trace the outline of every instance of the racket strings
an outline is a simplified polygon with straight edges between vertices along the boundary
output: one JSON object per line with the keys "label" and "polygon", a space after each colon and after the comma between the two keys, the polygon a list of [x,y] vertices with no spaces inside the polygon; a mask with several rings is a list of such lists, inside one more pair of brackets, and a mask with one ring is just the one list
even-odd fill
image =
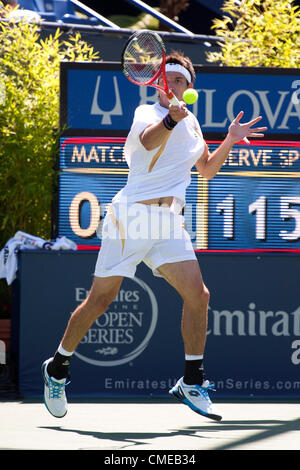
{"label": "racket strings", "polygon": [[159,70],[163,59],[163,50],[161,44],[150,35],[146,34],[140,34],[129,42],[124,54],[123,65],[124,73],[136,82],[141,84],[146,83],[152,80]]}

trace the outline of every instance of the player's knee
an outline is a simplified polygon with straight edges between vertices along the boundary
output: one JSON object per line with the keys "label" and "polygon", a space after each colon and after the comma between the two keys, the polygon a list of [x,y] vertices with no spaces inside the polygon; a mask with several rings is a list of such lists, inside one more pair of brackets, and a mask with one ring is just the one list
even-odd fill
{"label": "player's knee", "polygon": [[203,293],[204,297],[205,298],[207,303],[209,303],[210,297],[210,292],[206,286],[204,285]]}
{"label": "player's knee", "polygon": [[197,310],[198,306],[201,310],[207,307],[209,303],[210,297],[210,293],[207,287],[203,284],[194,287],[189,293],[189,294],[183,297],[184,302],[186,306],[190,306],[191,310],[192,310],[195,306]]}
{"label": "player's knee", "polygon": [[203,284],[203,285],[198,293],[198,295],[199,303],[200,303],[205,306],[208,306],[210,298],[210,293],[207,287]]}

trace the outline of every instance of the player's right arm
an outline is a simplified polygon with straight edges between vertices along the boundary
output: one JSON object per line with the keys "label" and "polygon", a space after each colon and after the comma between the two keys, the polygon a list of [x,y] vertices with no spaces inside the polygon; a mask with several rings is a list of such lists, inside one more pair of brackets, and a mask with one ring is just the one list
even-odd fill
{"label": "player's right arm", "polygon": [[[171,130],[167,128],[162,120],[155,123],[147,126],[140,135],[140,140],[142,144],[146,150],[150,151],[158,147],[163,144],[170,134]],[[169,107],[169,114],[173,121],[178,123],[188,115],[188,112],[185,106],[180,107],[171,105]]]}

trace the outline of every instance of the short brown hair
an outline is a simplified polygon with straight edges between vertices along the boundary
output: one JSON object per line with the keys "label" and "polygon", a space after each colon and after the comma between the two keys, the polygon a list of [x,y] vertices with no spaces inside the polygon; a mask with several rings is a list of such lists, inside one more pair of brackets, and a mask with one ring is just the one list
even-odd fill
{"label": "short brown hair", "polygon": [[196,78],[195,71],[192,63],[189,57],[183,56],[185,55],[181,52],[177,51],[172,51],[166,58],[166,63],[173,63],[181,65],[188,70],[191,75],[192,79],[192,83],[194,83]]}

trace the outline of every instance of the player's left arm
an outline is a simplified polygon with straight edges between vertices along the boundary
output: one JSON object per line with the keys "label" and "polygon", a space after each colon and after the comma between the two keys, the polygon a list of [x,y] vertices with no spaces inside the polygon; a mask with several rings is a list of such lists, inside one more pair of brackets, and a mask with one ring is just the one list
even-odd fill
{"label": "player's left arm", "polygon": [[244,124],[240,124],[240,120],[244,114],[242,110],[233,121],[229,127],[227,136],[217,149],[210,153],[207,145],[205,142],[205,147],[201,156],[195,165],[199,173],[206,179],[212,179],[218,172],[227,158],[234,144],[245,139],[248,144],[250,142],[246,139],[249,137],[262,137],[265,135],[261,132],[267,129],[267,127],[251,127],[263,118],[260,116]]}

